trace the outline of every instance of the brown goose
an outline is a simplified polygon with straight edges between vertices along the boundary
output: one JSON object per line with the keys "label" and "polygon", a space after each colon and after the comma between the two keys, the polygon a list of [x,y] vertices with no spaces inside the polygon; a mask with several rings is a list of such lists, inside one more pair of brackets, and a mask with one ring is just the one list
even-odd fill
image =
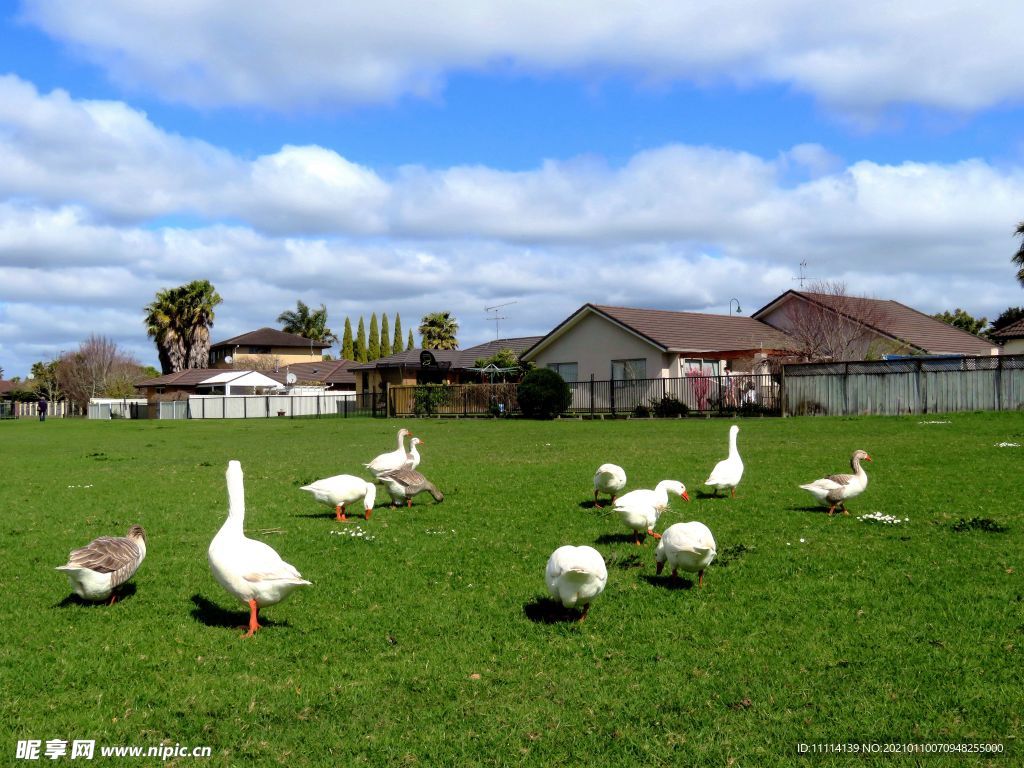
{"label": "brown goose", "polygon": [[378,480],[386,485],[394,504],[404,498],[407,506],[411,507],[413,497],[424,492],[429,492],[436,502],[444,501],[444,496],[424,475],[413,469],[404,467],[379,475]]}
{"label": "brown goose", "polygon": [[110,597],[110,605],[116,601],[114,590],[133,576],[146,555],[146,533],[141,525],[132,525],[125,537],[99,537],[83,547],[70,552],[67,564],[55,568],[66,574],[75,593],[84,600],[100,601]]}
{"label": "brown goose", "polygon": [[840,507],[844,515],[848,514],[845,505],[845,501],[858,495],[866,489],[868,478],[860,463],[863,460],[872,461],[868,453],[862,450],[856,450],[851,457],[851,464],[854,474],[838,474],[817,480],[811,483],[801,485],[800,488],[808,491],[817,498],[820,503],[829,505],[828,515],[832,515],[837,507]]}

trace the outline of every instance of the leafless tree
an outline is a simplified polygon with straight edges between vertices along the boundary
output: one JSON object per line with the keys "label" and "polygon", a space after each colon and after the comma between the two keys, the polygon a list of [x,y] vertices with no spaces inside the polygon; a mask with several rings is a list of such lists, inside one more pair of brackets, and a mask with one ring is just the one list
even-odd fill
{"label": "leafless tree", "polygon": [[885,328],[887,324],[887,314],[882,304],[874,300],[848,295],[844,281],[814,281],[807,289],[800,292],[800,298],[791,301],[785,310],[786,332],[795,340],[799,357],[808,361],[844,361],[865,359],[878,351],[877,346],[884,341],[876,329]]}
{"label": "leafless tree", "polygon": [[61,354],[56,362],[56,379],[70,400],[85,408],[92,397],[132,397],[135,393],[134,382],[140,378],[143,369],[137,360],[120,350],[115,342],[104,336],[90,335],[75,351]]}

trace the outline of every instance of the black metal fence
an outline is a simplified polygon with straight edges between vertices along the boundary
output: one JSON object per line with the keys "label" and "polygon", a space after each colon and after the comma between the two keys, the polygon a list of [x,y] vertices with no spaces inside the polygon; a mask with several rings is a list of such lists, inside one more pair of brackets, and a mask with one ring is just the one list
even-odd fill
{"label": "black metal fence", "polygon": [[[744,413],[752,415],[778,415],[780,411],[780,386],[771,374],[731,374],[658,379],[596,380],[569,383],[573,398],[564,415],[593,416],[673,417],[694,414],[702,415]],[[518,414],[517,383],[497,384],[429,385],[392,386],[387,395],[388,416],[497,416]]]}

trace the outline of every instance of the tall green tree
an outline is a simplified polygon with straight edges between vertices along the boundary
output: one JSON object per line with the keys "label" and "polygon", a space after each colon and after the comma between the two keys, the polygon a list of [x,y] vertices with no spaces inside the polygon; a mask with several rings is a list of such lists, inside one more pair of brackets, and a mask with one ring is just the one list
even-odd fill
{"label": "tall green tree", "polygon": [[459,325],[449,311],[430,313],[424,316],[418,329],[421,335],[423,349],[458,349],[457,333]]}
{"label": "tall green tree", "polygon": [[320,308],[312,311],[304,302],[298,299],[295,311],[287,310],[278,315],[277,322],[282,324],[282,330],[288,333],[296,334],[308,339],[333,345],[338,341],[337,337],[327,325],[327,309],[323,303]]}
{"label": "tall green tree", "polygon": [[354,350],[357,361],[363,363],[368,362],[368,356],[365,327],[362,316],[361,315],[358,324]]}
{"label": "tall green tree", "polygon": [[1022,238],[1021,243],[1017,251],[1011,259],[1018,267],[1016,277],[1019,283],[1024,287],[1024,220],[1018,224],[1015,235]]}
{"label": "tall green tree", "polygon": [[367,353],[368,361],[373,361],[380,358],[380,340],[378,326],[378,321],[375,311],[371,314]]}
{"label": "tall green tree", "polygon": [[390,356],[392,347],[390,336],[390,332],[387,313],[383,313],[381,319],[380,342],[380,354],[381,358]]}
{"label": "tall green tree", "polygon": [[989,320],[985,317],[975,318],[966,311],[958,307],[952,312],[946,311],[933,315],[934,318],[972,334],[979,335],[983,329],[987,326]]}
{"label": "tall green tree", "polygon": [[392,346],[393,352],[396,353],[403,351],[403,338],[400,314],[396,313],[395,318],[394,336]]}
{"label": "tall green tree", "polygon": [[192,368],[207,367],[210,343],[210,331],[214,323],[214,309],[222,300],[212,284],[206,280],[195,280],[182,286],[158,291],[154,300],[144,308],[147,334],[155,340],[162,372],[166,374]]}
{"label": "tall green tree", "polygon": [[355,360],[352,329],[350,319],[346,316],[344,327],[342,345],[342,358],[346,360]]}
{"label": "tall green tree", "polygon": [[408,333],[408,337],[407,341],[406,350],[411,350],[415,348],[413,333],[411,328]]}

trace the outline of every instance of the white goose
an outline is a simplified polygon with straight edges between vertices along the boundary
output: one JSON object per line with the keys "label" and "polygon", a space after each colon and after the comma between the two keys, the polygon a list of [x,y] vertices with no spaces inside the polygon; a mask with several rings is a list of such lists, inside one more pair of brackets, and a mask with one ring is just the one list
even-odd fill
{"label": "white goose", "polygon": [[716,497],[719,491],[731,490],[731,496],[735,497],[735,489],[743,476],[744,466],[737,448],[737,436],[740,428],[736,425],[731,425],[729,432],[729,447],[728,458],[718,462],[703,485],[713,487]]}
{"label": "white goose", "polygon": [[634,531],[634,542],[639,545],[641,541],[641,531],[649,534],[656,538],[660,538],[660,534],[654,533],[653,528],[662,512],[669,506],[669,491],[677,494],[688,502],[690,500],[683,483],[673,480],[664,480],[659,482],[654,490],[644,489],[632,491],[618,498],[613,509],[619,513],[625,524]]}
{"label": "white goose", "polygon": [[868,478],[866,473],[860,465],[861,460],[872,461],[871,457],[863,450],[856,450],[851,457],[851,464],[854,474],[838,474],[817,480],[811,483],[801,485],[800,488],[809,491],[820,503],[829,505],[828,515],[832,515],[837,506],[841,508],[844,515],[848,514],[845,505],[845,501],[858,495],[866,489]]}
{"label": "white goose", "polygon": [[702,588],[704,571],[717,554],[716,544],[710,530],[702,522],[676,523],[666,529],[656,549],[656,573],[660,575],[666,563],[671,567],[671,576],[676,578],[678,569],[698,573],[698,585]]}
{"label": "white goose", "polygon": [[81,598],[92,601],[101,601],[110,597],[110,605],[117,601],[115,589],[132,577],[146,556],[146,534],[141,525],[132,525],[125,537],[99,537],[83,547],[70,551],[67,564],[55,568],[65,573],[74,592]]}
{"label": "white goose", "polygon": [[602,508],[598,500],[598,493],[610,494],[613,505],[617,495],[625,486],[627,482],[626,474],[622,467],[611,463],[607,463],[599,466],[594,476],[594,503],[596,508]]}
{"label": "white goose", "polygon": [[374,506],[377,490],[375,484],[368,482],[362,478],[347,474],[343,474],[317,480],[310,484],[300,487],[301,490],[311,493],[318,502],[334,507],[336,512],[336,521],[346,521],[345,505],[362,499],[364,509],[365,519],[370,519]]}
{"label": "white goose", "polygon": [[561,601],[562,605],[567,608],[574,608],[580,605],[583,609],[579,621],[583,621],[588,613],[591,601],[604,590],[607,580],[607,571],[605,563],[599,552],[590,546],[578,546],[564,545],[554,551],[547,562],[545,578],[548,590],[551,596]]}
{"label": "white goose", "polygon": [[247,538],[244,533],[245,508],[243,474],[240,462],[233,460],[228,463],[226,475],[229,504],[228,518],[210,544],[208,551],[209,566],[214,577],[226,591],[250,607],[249,631],[243,637],[251,637],[260,627],[258,620],[258,608],[279,603],[298,587],[310,585],[293,566],[283,561],[276,551],[265,543]]}
{"label": "white goose", "polygon": [[404,445],[404,438],[411,434],[408,429],[403,428],[399,430],[397,437],[397,449],[387,453],[381,454],[376,457],[369,463],[364,465],[375,477],[379,477],[381,473],[395,470],[400,468],[405,464],[408,459],[408,455]]}
{"label": "white goose", "polygon": [[410,445],[404,466],[406,468],[415,470],[420,463],[421,457],[417,449],[417,445],[425,443],[425,441],[417,437],[413,437],[410,441]]}

